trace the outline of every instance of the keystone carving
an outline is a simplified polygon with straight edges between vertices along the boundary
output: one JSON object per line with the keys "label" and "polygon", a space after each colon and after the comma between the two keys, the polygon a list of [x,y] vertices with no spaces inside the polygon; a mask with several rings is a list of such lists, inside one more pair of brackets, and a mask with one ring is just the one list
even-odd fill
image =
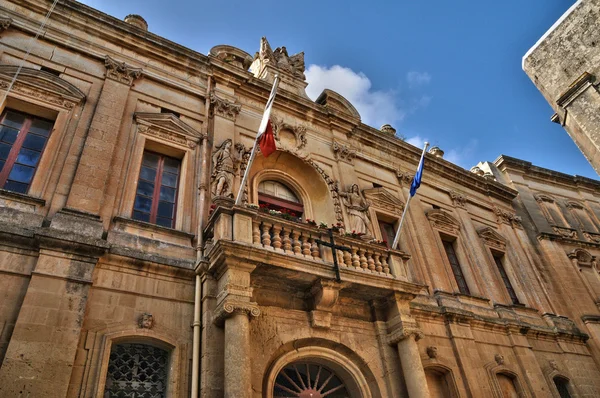
{"label": "keystone carving", "polygon": [[148,313],[144,313],[139,317],[138,322],[138,326],[143,329],[151,329],[154,325],[154,319],[152,314]]}
{"label": "keystone carving", "polygon": [[497,364],[499,365],[503,365],[505,362],[504,356],[500,354],[496,354],[494,358]]}
{"label": "keystone carving", "polygon": [[454,206],[457,207],[465,209],[466,207],[467,198],[463,195],[457,192],[453,191],[452,190],[449,194]]}
{"label": "keystone carving", "polygon": [[253,302],[249,302],[232,299],[226,299],[220,304],[219,304],[215,311],[214,319],[214,323],[220,326],[224,323],[225,319],[237,314],[242,314],[246,315],[250,317],[258,317],[260,314],[260,310],[257,304]]}
{"label": "keystone carving", "polygon": [[134,80],[140,77],[142,72],[142,68],[134,68],[128,65],[124,62],[120,62],[114,59],[107,55],[105,58],[106,77],[131,86]]}
{"label": "keystone carving", "polygon": [[426,348],[426,352],[429,358],[434,359],[438,357],[438,348],[435,346],[429,346]]}
{"label": "keystone carving", "polygon": [[12,19],[7,17],[6,18],[2,17],[0,17],[0,33],[8,29],[12,22]]}
{"label": "keystone carving", "polygon": [[241,109],[241,105],[219,97],[216,94],[212,93],[210,95],[210,102],[213,108],[213,112],[217,115],[226,118],[230,120],[235,121],[236,117],[239,113]]}
{"label": "keystone carving", "polygon": [[349,146],[334,141],[332,145],[332,150],[334,154],[336,160],[341,160],[352,164],[356,155],[356,150]]}

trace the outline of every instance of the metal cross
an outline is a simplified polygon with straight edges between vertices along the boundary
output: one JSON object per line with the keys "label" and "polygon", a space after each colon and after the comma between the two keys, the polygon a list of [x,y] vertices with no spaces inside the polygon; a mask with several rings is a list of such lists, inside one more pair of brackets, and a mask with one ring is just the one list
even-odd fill
{"label": "metal cross", "polygon": [[351,252],[351,248],[343,246],[336,245],[334,241],[333,232],[331,228],[329,228],[328,231],[329,238],[329,242],[323,241],[319,239],[316,239],[315,242],[324,246],[331,248],[332,252],[334,267],[336,275],[336,281],[341,282],[339,267],[337,257],[335,250],[339,250],[347,252]]}

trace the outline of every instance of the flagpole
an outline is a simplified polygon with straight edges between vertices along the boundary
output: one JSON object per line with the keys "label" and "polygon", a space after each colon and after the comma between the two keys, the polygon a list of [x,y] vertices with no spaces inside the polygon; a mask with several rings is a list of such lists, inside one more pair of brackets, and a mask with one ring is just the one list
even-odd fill
{"label": "flagpole", "polygon": [[[404,222],[405,217],[411,200],[413,196],[414,195],[409,195],[399,224],[397,232],[392,245],[391,247],[392,249],[396,249],[397,245],[398,245],[402,227]],[[429,146],[429,142],[425,142],[422,154],[419,163],[420,164],[424,157],[428,146]]]}
{"label": "flagpole", "polygon": [[276,74],[271,92],[267,103],[265,107],[265,111],[263,115],[251,153],[242,179],[240,185],[236,199],[235,203],[236,207],[242,204],[243,192],[247,181],[251,166],[256,155],[257,150],[261,136],[265,132],[269,118],[272,105],[274,101],[277,89],[279,82],[279,75]]}

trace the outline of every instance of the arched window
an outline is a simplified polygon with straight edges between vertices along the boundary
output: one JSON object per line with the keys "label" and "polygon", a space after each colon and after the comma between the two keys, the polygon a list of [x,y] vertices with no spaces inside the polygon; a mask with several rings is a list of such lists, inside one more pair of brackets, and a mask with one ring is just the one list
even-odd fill
{"label": "arched window", "polygon": [[502,373],[498,373],[497,378],[500,389],[500,393],[502,398],[519,398],[519,394],[515,385],[513,378],[509,375]]}
{"label": "arched window", "polygon": [[334,372],[321,364],[306,362],[295,362],[284,367],[279,373],[276,378],[273,396],[276,398],[281,397],[320,398],[326,396],[332,398],[349,398],[350,394],[341,378],[337,376]]}
{"label": "arched window", "polygon": [[258,188],[258,198],[260,207],[283,212],[292,215],[290,216],[301,218],[304,212],[304,206],[294,191],[287,186],[280,182],[272,180],[266,180],[259,183]]}
{"label": "arched window", "polygon": [[569,391],[569,385],[568,380],[564,378],[559,376],[555,376],[553,379],[555,385],[559,393],[560,398],[570,398],[572,397]]}
{"label": "arched window", "polygon": [[441,372],[434,369],[426,369],[425,372],[427,383],[429,390],[431,398],[451,398],[452,396],[450,392],[450,386],[448,385],[448,381],[445,374]]}
{"label": "arched window", "polygon": [[104,398],[137,397],[166,397],[169,359],[169,352],[160,348],[145,344],[127,343],[113,344],[111,350],[105,387]]}

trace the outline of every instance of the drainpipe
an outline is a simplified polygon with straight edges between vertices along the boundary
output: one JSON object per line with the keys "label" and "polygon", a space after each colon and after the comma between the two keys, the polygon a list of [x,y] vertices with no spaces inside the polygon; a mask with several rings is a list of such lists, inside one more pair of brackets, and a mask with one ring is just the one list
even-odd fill
{"label": "drainpipe", "polygon": [[208,160],[210,159],[210,152],[208,135],[209,135],[211,119],[210,116],[210,95],[212,88],[212,78],[210,75],[207,80],[207,85],[205,103],[205,109],[206,115],[201,148],[201,160],[199,190],[199,205],[197,239],[197,259],[195,283],[194,315],[193,328],[193,344],[192,375],[191,398],[198,398],[199,394],[200,374],[200,349],[201,327],[201,309],[202,287],[201,277],[200,273],[202,268],[201,264],[204,260],[203,252],[204,248],[204,244],[203,233],[207,217],[206,212],[207,206],[206,206],[210,167]]}

